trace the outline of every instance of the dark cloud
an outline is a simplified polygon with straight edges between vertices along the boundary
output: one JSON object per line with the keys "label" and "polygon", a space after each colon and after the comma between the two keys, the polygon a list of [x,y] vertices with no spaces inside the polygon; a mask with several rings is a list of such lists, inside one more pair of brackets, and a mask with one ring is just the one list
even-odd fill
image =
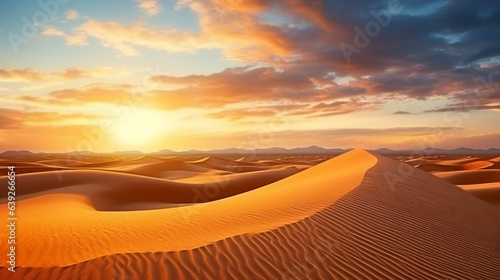
{"label": "dark cloud", "polygon": [[[479,63],[500,56],[500,2],[451,0],[445,3],[440,8],[432,9],[428,7],[436,1],[400,1],[401,13],[391,14],[387,26],[381,26],[377,36],[367,37],[369,41],[365,46],[356,45],[356,40],[360,35],[354,28],[358,28],[366,35],[366,27],[375,20],[374,14],[387,15],[389,1],[348,1],[323,1],[323,8],[314,15],[330,23],[335,32],[331,32],[318,25],[312,25],[302,30],[287,33],[293,43],[294,51],[303,59],[288,63],[287,67],[294,67],[299,64],[307,64],[323,71],[335,73],[340,76],[350,76],[360,79],[366,75],[371,82],[358,87],[361,93],[379,94],[384,93],[393,93],[416,98],[424,98],[436,95],[452,95],[459,91],[467,91],[477,86],[474,79],[482,75],[488,75],[487,70]],[[354,47],[357,51],[350,54],[348,61],[341,47],[342,42]],[[411,11],[427,8],[428,13],[416,15]]]}
{"label": "dark cloud", "polygon": [[405,115],[414,114],[406,111],[397,111],[392,114],[401,115]]}
{"label": "dark cloud", "polygon": [[425,111],[426,113],[445,112],[466,112],[476,110],[485,110],[500,109],[500,105],[484,105],[472,106],[468,106],[465,104],[461,105],[452,105],[452,106],[435,109]]}
{"label": "dark cloud", "polygon": [[168,109],[188,107],[196,107],[202,104],[206,106],[221,106],[235,103],[248,102],[268,102],[274,100],[287,100],[295,102],[320,102],[343,98],[348,98],[359,95],[365,92],[364,88],[352,86],[341,86],[334,82],[334,78],[324,73],[310,73],[299,71],[299,68],[286,68],[282,70],[271,67],[260,67],[256,68],[246,67],[227,68],[221,72],[209,75],[193,75],[180,77],[166,76],[153,76],[151,81],[161,85],[179,86],[181,88],[174,90],[165,90],[157,91],[153,94],[158,101],[158,106],[166,105]]}

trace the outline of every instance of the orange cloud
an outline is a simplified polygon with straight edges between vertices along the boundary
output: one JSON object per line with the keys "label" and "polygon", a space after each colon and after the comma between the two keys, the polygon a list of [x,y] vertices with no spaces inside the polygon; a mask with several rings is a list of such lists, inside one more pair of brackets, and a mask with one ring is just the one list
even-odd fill
{"label": "orange cloud", "polygon": [[[68,45],[85,45],[90,37],[98,39],[102,46],[115,49],[121,54],[129,56],[136,56],[140,54],[139,48],[145,48],[175,52],[191,52],[201,49],[210,49],[217,48],[222,50],[226,57],[251,61],[261,61],[292,56],[291,48],[293,44],[280,27],[266,22],[261,19],[258,13],[268,6],[268,1],[249,1],[226,0],[222,1],[182,1],[177,8],[188,7],[198,15],[201,31],[196,33],[171,28],[155,29],[139,24],[125,26],[116,22],[101,22],[92,19],[75,28],[73,34],[66,34],[52,26],[45,27],[43,34],[47,36],[57,36],[64,37]],[[154,1],[145,0],[138,3],[149,11],[156,11]]]}
{"label": "orange cloud", "polygon": [[199,39],[189,32],[171,29],[167,30],[156,30],[148,28],[142,25],[126,26],[115,22],[103,23],[94,20],[90,20],[85,23],[77,27],[74,36],[82,38],[94,37],[98,39],[103,46],[112,48],[118,50],[121,54],[131,56],[139,55],[138,47],[145,47],[158,50],[163,50],[175,52],[186,51],[192,51],[198,43]]}
{"label": "orange cloud", "polygon": [[210,46],[220,48],[227,57],[235,59],[239,59],[247,61],[268,61],[280,57],[286,57],[292,54],[290,51],[292,43],[280,27],[263,21],[259,16],[258,12],[262,12],[269,4],[269,1],[251,1],[224,0],[220,1],[184,1],[184,5],[188,6],[192,10],[198,15],[202,32],[200,36],[204,42],[209,42]]}
{"label": "orange cloud", "polygon": [[322,102],[318,103],[314,102],[305,103],[287,102],[271,106],[251,106],[235,109],[220,109],[216,112],[208,114],[211,117],[215,118],[226,119],[240,123],[246,119],[254,120],[258,118],[262,119],[271,118],[274,116],[286,117],[287,116],[300,116],[304,118],[313,118],[347,114],[364,110],[376,110],[380,108],[381,104],[377,102],[372,102],[362,101],[355,98],[350,98],[352,99],[340,101],[334,101],[327,103]]}
{"label": "orange cloud", "polygon": [[0,108],[0,130],[10,129],[14,129],[22,127],[22,123],[20,120],[12,118],[3,114],[2,113]]}
{"label": "orange cloud", "polygon": [[171,90],[160,90],[154,92],[157,106],[168,106],[169,110],[175,107],[199,107],[200,105],[208,107],[220,106],[237,103],[250,102],[266,102],[270,100],[291,99],[301,100],[303,98],[307,99],[311,98],[305,94],[300,94],[306,91],[310,94],[313,89],[313,85],[308,77],[299,75],[292,73],[285,73],[270,67],[251,68],[249,67],[228,68],[222,72],[209,75],[193,75],[181,77],[165,76],[153,76],[150,80],[161,85],[174,85],[181,86],[181,89]]}
{"label": "orange cloud", "polygon": [[27,82],[40,81],[47,77],[47,74],[31,70],[6,69],[0,69],[0,82]]}
{"label": "orange cloud", "polygon": [[64,81],[92,77],[99,77],[108,76],[116,73],[111,68],[105,67],[100,67],[87,70],[80,69],[76,68],[69,68],[61,72],[41,72],[29,69],[0,69],[0,82],[15,82],[34,83],[32,82],[42,83],[50,80],[50,82],[59,81]]}
{"label": "orange cloud", "polygon": [[[135,87],[131,85],[123,84],[121,85],[93,85],[85,87],[74,89],[67,89],[55,91],[51,92],[49,95],[51,99],[60,100],[65,100],[71,102],[94,103],[118,103],[125,93],[130,90],[130,91]],[[132,94],[131,92],[128,93]]]}
{"label": "orange cloud", "polygon": [[36,126],[53,124],[70,122],[78,120],[95,120],[103,118],[97,115],[89,114],[78,113],[66,114],[62,114],[54,112],[50,112],[26,111],[16,110],[14,109],[0,108],[0,129],[17,129],[29,126]]}
{"label": "orange cloud", "polygon": [[158,0],[137,0],[138,4],[138,7],[149,16],[153,16],[157,14],[161,11],[161,5],[160,5]]}
{"label": "orange cloud", "polygon": [[335,30],[335,24],[329,20],[327,18],[322,7],[324,5],[324,1],[320,0],[290,0],[286,2],[290,5],[291,10],[295,13],[299,15],[324,29],[326,31],[330,31],[330,32]]}
{"label": "orange cloud", "polygon": [[87,44],[87,41],[85,35],[81,33],[76,33],[73,35],[68,35],[54,27],[55,26],[45,26],[41,34],[47,36],[63,37],[68,45],[77,45],[82,46]]}
{"label": "orange cloud", "polygon": [[[267,0],[214,0],[209,3],[213,5],[222,11],[225,10],[235,11],[245,13],[254,13],[261,12],[273,1]],[[180,1],[180,5],[185,5],[187,6],[191,4],[196,1]]]}
{"label": "orange cloud", "polygon": [[[23,102],[61,106],[67,104],[75,104],[100,103],[134,105],[133,100],[141,100],[140,106],[164,110],[177,110],[187,108],[194,108],[206,110],[211,110],[211,116],[217,118],[239,119],[245,116],[250,117],[264,116],[276,110],[285,110],[291,114],[312,117],[350,113],[359,110],[373,110],[379,107],[378,103],[357,98],[358,91],[354,91],[349,87],[343,88],[327,78],[312,78],[295,71],[279,70],[272,67],[247,67],[229,68],[221,72],[208,75],[192,75],[179,77],[163,75],[152,76],[149,81],[157,85],[157,89],[142,90],[136,86],[126,84],[116,85],[96,84],[78,88],[70,88],[51,92],[47,95],[38,97],[24,96],[17,98]],[[235,103],[240,108],[247,108],[238,113],[234,108]],[[175,86],[177,89],[161,89],[162,86]],[[213,112],[216,107],[219,112]]]}
{"label": "orange cloud", "polygon": [[[341,99],[349,99],[364,93],[363,89],[355,88],[351,86],[341,86],[335,83],[331,77],[323,77],[321,73],[308,75],[300,69],[276,69],[272,67],[246,67],[229,68],[221,72],[208,75],[194,75],[179,77],[162,75],[150,77],[150,80],[160,85],[172,86],[172,85],[181,87],[175,90],[160,90],[153,93],[158,99],[157,106],[169,105],[169,110],[175,105],[193,107],[203,105],[209,107],[238,103],[259,102],[267,103],[271,101],[286,100],[293,102],[308,104],[316,104],[320,102],[330,102]],[[346,112],[345,108],[340,112]]]}
{"label": "orange cloud", "polygon": [[61,90],[53,91],[44,96],[21,96],[16,99],[22,103],[31,103],[39,105],[65,106],[75,104],[77,103],[82,105],[92,103],[103,103],[121,105],[128,105],[135,100],[139,99],[137,96],[144,94],[144,92],[135,92],[136,87],[131,85],[124,84],[118,85],[112,85],[97,84],[93,85],[90,85],[78,88],[70,88]]}

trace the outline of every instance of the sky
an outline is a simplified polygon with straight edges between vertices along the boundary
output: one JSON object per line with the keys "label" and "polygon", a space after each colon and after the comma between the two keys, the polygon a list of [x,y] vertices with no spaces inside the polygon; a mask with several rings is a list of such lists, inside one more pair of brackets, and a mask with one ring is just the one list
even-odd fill
{"label": "sky", "polygon": [[0,150],[29,150],[37,152],[59,152],[82,151],[105,152],[137,150],[147,152],[169,149],[178,151],[232,148],[304,147],[315,145],[331,148],[377,148],[408,149],[469,147],[474,148],[500,148],[500,1],[476,0],[419,1],[401,0],[122,0],[100,1],[43,0],[39,1],[1,1],[0,9]]}

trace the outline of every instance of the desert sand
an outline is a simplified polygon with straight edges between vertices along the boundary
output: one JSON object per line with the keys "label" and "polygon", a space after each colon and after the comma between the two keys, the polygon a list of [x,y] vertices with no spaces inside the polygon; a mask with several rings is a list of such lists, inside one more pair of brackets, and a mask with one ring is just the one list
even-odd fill
{"label": "desert sand", "polygon": [[[4,175],[8,165],[16,165],[17,179],[17,268],[15,274],[0,267],[0,279],[500,279],[500,257],[499,158],[462,157],[450,158],[433,157],[392,159],[362,150],[353,150],[339,156],[295,156],[221,157],[85,156],[69,160],[52,156],[1,159],[0,166]],[[6,221],[6,193],[0,193],[0,218]],[[5,257],[8,250],[6,242],[1,242],[0,252]],[[7,186],[7,176],[2,176],[0,185]]]}
{"label": "desert sand", "polygon": [[471,156],[465,157],[457,157],[452,158],[440,157],[427,157],[404,160],[408,163],[420,169],[428,171],[434,175],[455,185],[491,204],[500,207],[500,157],[475,157]]}

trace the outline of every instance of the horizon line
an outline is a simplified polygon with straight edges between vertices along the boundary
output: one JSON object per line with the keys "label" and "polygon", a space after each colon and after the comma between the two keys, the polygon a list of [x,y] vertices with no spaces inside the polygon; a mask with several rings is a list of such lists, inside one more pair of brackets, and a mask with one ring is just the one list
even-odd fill
{"label": "horizon line", "polygon": [[376,148],[361,148],[357,147],[343,148],[338,147],[332,148],[327,148],[316,145],[312,145],[310,146],[306,146],[290,148],[281,147],[277,146],[271,147],[250,149],[236,148],[235,147],[203,150],[194,149],[178,151],[169,149],[167,148],[156,151],[149,152],[145,152],[138,150],[120,150],[108,152],[96,152],[87,150],[81,151],[53,152],[22,150],[4,150],[0,152],[0,155],[8,153],[19,153],[42,154],[142,154],[146,155],[162,153],[166,154],[171,153],[179,154],[192,153],[215,153],[220,152],[226,154],[231,154],[230,150],[239,151],[246,151],[248,152],[277,149],[283,150],[280,152],[293,152],[293,150],[322,149],[326,152],[332,152],[335,150],[340,150],[343,152],[356,149],[360,149],[372,151],[386,150],[392,152],[406,152],[430,150],[438,150],[450,152],[457,150],[467,150],[487,152],[493,150],[498,150],[500,153],[500,148],[495,147],[487,148],[472,148],[463,146],[454,148],[425,147],[423,148],[405,148],[397,149],[384,147]]}

